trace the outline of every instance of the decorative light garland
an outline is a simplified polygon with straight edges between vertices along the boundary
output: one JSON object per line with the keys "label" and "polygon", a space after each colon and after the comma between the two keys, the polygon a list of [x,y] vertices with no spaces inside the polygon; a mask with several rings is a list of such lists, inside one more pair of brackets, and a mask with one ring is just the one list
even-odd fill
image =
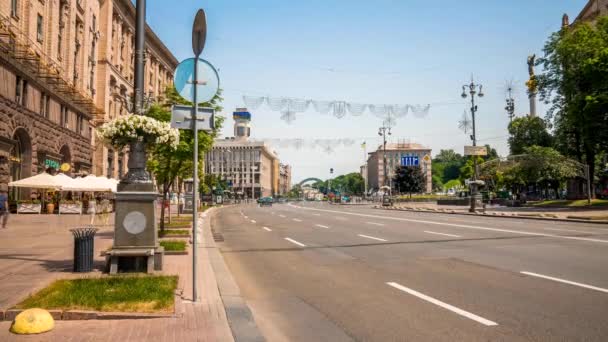
{"label": "decorative light garland", "polygon": [[431,105],[399,105],[395,104],[391,105],[383,104],[378,105],[368,104],[353,103],[345,101],[328,101],[307,99],[280,97],[258,96],[252,96],[244,95],[243,100],[248,109],[255,110],[266,104],[270,110],[281,112],[280,118],[289,124],[296,120],[296,114],[305,112],[311,106],[317,112],[324,115],[330,113],[337,118],[342,118],[349,114],[353,116],[361,116],[367,111],[379,118],[392,127],[397,123],[395,119],[405,117],[411,111],[415,116],[420,118],[428,115]]}

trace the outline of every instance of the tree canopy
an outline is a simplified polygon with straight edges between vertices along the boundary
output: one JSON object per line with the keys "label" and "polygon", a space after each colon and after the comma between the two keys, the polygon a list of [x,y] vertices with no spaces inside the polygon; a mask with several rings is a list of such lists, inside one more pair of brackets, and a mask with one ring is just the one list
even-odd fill
{"label": "tree canopy", "polygon": [[393,188],[402,193],[420,193],[426,191],[426,178],[422,170],[419,166],[398,166],[395,171],[395,175],[393,179]]}
{"label": "tree canopy", "polygon": [[526,147],[533,146],[533,145],[538,146],[548,147],[552,146],[553,139],[547,128],[545,121],[542,118],[538,117],[525,116],[516,118],[509,124],[508,129],[510,136],[508,140],[511,155],[523,154]]}

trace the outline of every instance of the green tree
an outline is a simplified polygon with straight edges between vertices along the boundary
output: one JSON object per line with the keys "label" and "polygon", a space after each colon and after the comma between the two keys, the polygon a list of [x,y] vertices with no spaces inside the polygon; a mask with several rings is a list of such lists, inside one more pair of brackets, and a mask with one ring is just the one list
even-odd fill
{"label": "green tree", "polygon": [[594,180],[596,154],[608,150],[608,89],[608,17],[602,16],[594,23],[579,21],[572,27],[565,27],[550,36],[544,48],[544,56],[538,62],[544,66],[544,73],[538,77],[541,98],[552,104],[549,113],[556,133],[558,144],[555,145],[561,152],[589,165],[592,180]]}
{"label": "green tree", "polygon": [[442,183],[446,183],[450,180],[460,178],[460,170],[466,161],[466,158],[451,149],[447,150],[441,150],[435,157],[432,162],[432,169],[433,175],[436,175],[440,177]]}
{"label": "green tree", "polygon": [[395,171],[395,175],[393,179],[394,188],[398,188],[399,192],[405,193],[409,193],[410,197],[412,193],[420,193],[426,191],[426,177],[419,166],[398,166]]}
{"label": "green tree", "polygon": [[[168,194],[177,179],[182,179],[192,177],[193,173],[193,164],[192,159],[194,151],[194,136],[192,130],[180,130],[180,142],[177,150],[172,150],[167,146],[160,144],[152,146],[150,150],[150,157],[148,161],[148,168],[155,177],[155,179],[160,188],[164,200],[168,200]],[[192,104],[180,97],[173,87],[167,87],[164,98],[166,99],[161,103],[156,103],[148,110],[147,115],[160,121],[169,122],[171,119],[171,106],[177,104],[190,105]],[[204,154],[211,149],[214,139],[221,128],[223,121],[222,117],[216,115],[215,131],[210,133],[204,132],[198,132],[199,165],[199,171],[202,176]],[[212,101],[200,105],[213,107],[217,111],[221,110],[220,104],[222,100],[221,92],[218,92]],[[164,221],[165,213],[164,206],[162,206],[160,222],[160,228],[164,231]]]}
{"label": "green tree", "polygon": [[515,118],[509,125],[508,129],[510,136],[508,140],[511,154],[515,155],[524,153],[525,148],[534,145],[548,147],[552,146],[553,139],[547,128],[545,121],[538,117],[533,117],[527,116]]}

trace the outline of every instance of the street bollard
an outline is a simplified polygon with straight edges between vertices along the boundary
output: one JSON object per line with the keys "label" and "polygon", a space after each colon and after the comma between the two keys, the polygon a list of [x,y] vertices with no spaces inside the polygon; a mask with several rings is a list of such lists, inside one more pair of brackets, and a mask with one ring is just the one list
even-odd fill
{"label": "street bollard", "polygon": [[98,229],[91,227],[87,227],[83,228],[70,229],[74,237],[74,257],[73,272],[91,272],[93,267],[94,259],[94,237]]}

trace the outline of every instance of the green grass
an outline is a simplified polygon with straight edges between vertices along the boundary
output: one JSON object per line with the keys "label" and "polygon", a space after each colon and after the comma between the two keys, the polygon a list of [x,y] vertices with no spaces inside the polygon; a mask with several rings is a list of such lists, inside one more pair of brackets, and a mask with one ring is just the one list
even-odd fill
{"label": "green grass", "polygon": [[114,276],[112,277],[76,279],[66,280],[58,280],[16,305],[16,309],[38,308],[68,310],[89,310],[111,312],[139,312],[143,313],[160,312],[173,312],[174,300],[174,294],[177,284],[177,276]]}
{"label": "green grass", "polygon": [[160,231],[159,232],[159,237],[163,237],[167,235],[178,235],[189,236],[190,234],[190,230],[168,229],[170,230]]}
{"label": "green grass", "polygon": [[[532,206],[539,207],[584,207],[588,206],[587,200],[548,200],[544,201],[536,202],[531,203]],[[608,200],[598,199],[593,199],[591,203],[591,207],[608,207]]]}
{"label": "green grass", "polygon": [[165,222],[164,227],[167,228],[187,228],[191,227],[191,220],[190,222],[184,221],[172,221],[171,223]]}
{"label": "green grass", "polygon": [[165,251],[186,251],[186,243],[185,241],[173,240],[169,240],[165,241],[161,241],[160,244],[163,248],[164,247]]}

